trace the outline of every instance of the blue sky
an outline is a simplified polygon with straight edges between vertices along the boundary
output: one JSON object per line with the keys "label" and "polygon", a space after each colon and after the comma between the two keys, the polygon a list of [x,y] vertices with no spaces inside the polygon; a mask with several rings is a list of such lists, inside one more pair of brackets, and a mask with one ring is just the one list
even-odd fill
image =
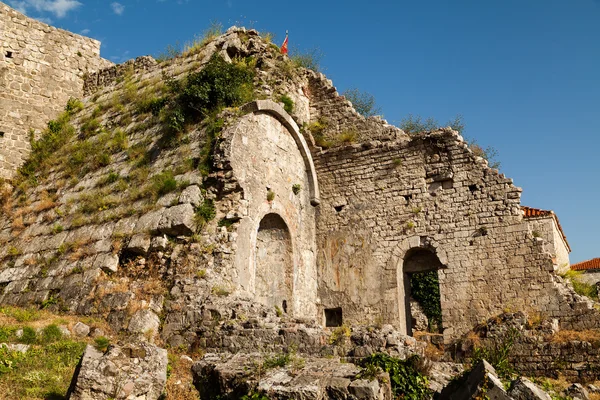
{"label": "blue sky", "polygon": [[571,261],[576,262],[600,256],[600,160],[598,156],[600,143],[600,0],[489,0],[351,1],[255,1],[219,0],[202,2],[190,0],[121,0],[117,2],[93,0],[4,0],[9,4],[31,16],[65,29],[102,40],[102,57],[118,62],[141,55],[161,53],[168,44],[184,43],[205,30],[212,21],[219,21],[226,27],[236,24],[272,32],[279,43],[289,29],[291,46],[303,50],[317,47],[323,52],[322,69],[340,90],[356,87],[374,95],[386,119],[397,124],[408,114],[432,117],[444,122],[461,113],[466,123],[465,135],[476,139],[484,147],[490,145],[498,150],[501,170],[523,189],[522,204],[556,211],[572,247]]}

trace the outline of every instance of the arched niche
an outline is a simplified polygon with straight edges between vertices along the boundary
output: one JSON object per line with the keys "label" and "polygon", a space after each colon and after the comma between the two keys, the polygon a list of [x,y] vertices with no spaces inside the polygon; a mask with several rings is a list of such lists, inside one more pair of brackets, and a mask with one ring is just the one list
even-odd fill
{"label": "arched niche", "polygon": [[292,304],[294,261],[291,235],[287,225],[280,215],[272,212],[263,217],[259,224],[256,240],[255,263],[255,296],[258,301],[268,306],[279,307],[282,311],[287,313]]}

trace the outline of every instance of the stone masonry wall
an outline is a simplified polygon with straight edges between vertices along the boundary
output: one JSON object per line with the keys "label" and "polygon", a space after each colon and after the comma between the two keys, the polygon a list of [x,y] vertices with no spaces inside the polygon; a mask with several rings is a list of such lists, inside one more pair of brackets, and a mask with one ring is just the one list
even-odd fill
{"label": "stone masonry wall", "polygon": [[52,27],[27,17],[0,2],[0,133],[0,177],[10,177],[28,154],[29,150],[29,130],[38,132],[62,110],[70,97],[80,98],[83,94],[83,79],[85,74],[112,64],[99,56],[101,42]]}
{"label": "stone masonry wall", "polygon": [[527,218],[532,234],[537,237],[543,242],[544,250],[552,255],[552,259],[554,266],[554,270],[561,273],[568,269],[570,264],[569,259],[569,250],[563,237],[553,216],[543,216],[545,217]]}
{"label": "stone masonry wall", "polygon": [[425,248],[433,250],[445,267],[439,270],[444,333],[446,339],[454,337],[487,317],[498,314],[505,308],[539,310],[549,314],[559,314],[561,309],[550,272],[553,268],[551,257],[532,236],[519,208],[520,189],[512,184],[512,180],[487,167],[487,162],[473,155],[458,135],[451,130],[441,130],[412,139],[390,142],[369,142],[326,151],[314,156],[322,192],[322,202],[317,215],[318,264],[320,287],[319,292],[323,308],[342,307],[345,321],[352,323],[384,322],[405,329],[403,267],[403,259],[411,248]]}

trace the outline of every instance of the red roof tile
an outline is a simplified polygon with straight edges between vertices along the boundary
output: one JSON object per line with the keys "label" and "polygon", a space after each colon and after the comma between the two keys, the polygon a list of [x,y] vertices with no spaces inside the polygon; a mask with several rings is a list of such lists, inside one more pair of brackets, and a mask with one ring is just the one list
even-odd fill
{"label": "red roof tile", "polygon": [[600,258],[596,258],[589,260],[575,264],[574,264],[570,266],[571,270],[575,270],[579,271],[584,270],[593,270],[600,269]]}
{"label": "red roof tile", "polygon": [[556,214],[550,210],[543,210],[525,206],[521,206],[521,210],[523,211],[524,218],[528,218],[543,217],[552,216],[555,220],[562,236],[566,244],[568,252],[572,252],[566,236]]}

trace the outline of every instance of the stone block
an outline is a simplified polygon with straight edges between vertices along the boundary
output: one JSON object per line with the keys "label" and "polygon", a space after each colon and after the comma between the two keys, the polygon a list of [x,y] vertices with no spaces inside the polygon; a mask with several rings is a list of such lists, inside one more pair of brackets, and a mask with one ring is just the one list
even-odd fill
{"label": "stone block", "polygon": [[200,188],[196,185],[190,185],[183,190],[179,198],[179,203],[182,204],[189,203],[195,207],[197,207],[202,203],[204,199]]}
{"label": "stone block", "polygon": [[102,353],[90,345],[87,346],[77,369],[73,377],[67,397],[72,400],[98,400],[112,398],[156,400],[162,395],[167,380],[167,351],[147,342],[141,342],[122,345],[111,345],[106,353]]}
{"label": "stone block", "polygon": [[126,248],[126,250],[134,254],[143,255],[147,254],[151,244],[151,238],[144,234],[135,234],[130,240]]}
{"label": "stone block", "polygon": [[114,273],[118,271],[119,262],[119,258],[117,255],[110,253],[100,253],[96,258],[93,263],[94,268],[99,268],[103,270],[108,273]]}
{"label": "stone block", "polygon": [[192,205],[188,203],[171,207],[165,210],[157,227],[160,232],[168,235],[175,236],[185,235],[187,236],[191,235],[195,232],[194,209]]}

